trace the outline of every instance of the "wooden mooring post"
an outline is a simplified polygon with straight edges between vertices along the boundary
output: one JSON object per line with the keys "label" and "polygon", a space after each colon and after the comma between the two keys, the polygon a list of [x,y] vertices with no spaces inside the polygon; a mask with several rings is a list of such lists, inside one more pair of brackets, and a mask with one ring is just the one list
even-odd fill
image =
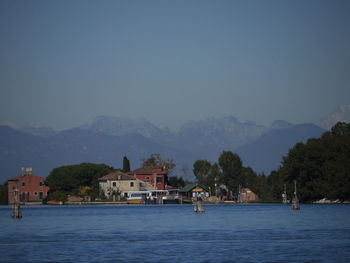
{"label": "wooden mooring post", "polygon": [[295,210],[300,210],[300,206],[298,197],[297,197],[296,182],[297,181],[294,181],[295,187],[294,196],[292,200],[292,209]]}
{"label": "wooden mooring post", "polygon": [[194,211],[196,213],[204,213],[205,211],[203,203],[203,201],[202,197],[201,197],[199,192],[195,192],[194,201],[193,199]]}
{"label": "wooden mooring post", "polygon": [[205,211],[201,197],[200,197],[195,201],[194,208],[194,212],[199,213],[204,213]]}
{"label": "wooden mooring post", "polygon": [[18,189],[17,187],[14,191],[14,202],[12,206],[12,218],[17,219],[21,219],[22,217],[22,215],[20,205],[18,195]]}
{"label": "wooden mooring post", "polygon": [[287,204],[288,203],[287,196],[286,188],[286,184],[284,184],[284,191],[282,195],[282,202],[283,204]]}

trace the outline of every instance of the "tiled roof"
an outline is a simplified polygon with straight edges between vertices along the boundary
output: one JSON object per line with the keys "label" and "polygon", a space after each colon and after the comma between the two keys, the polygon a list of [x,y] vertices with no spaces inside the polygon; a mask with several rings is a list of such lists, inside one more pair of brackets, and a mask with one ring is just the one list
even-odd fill
{"label": "tiled roof", "polygon": [[112,180],[136,180],[135,178],[128,175],[120,171],[116,171],[108,174],[99,179],[99,181]]}
{"label": "tiled roof", "polygon": [[159,175],[164,174],[168,174],[168,170],[162,167],[144,167],[131,171],[128,173],[129,175],[138,174],[146,175],[159,174]]}
{"label": "tiled roof", "polygon": [[193,190],[194,188],[199,187],[206,191],[208,191],[208,189],[202,185],[200,184],[189,184],[187,185],[183,188],[178,191],[181,192],[188,192]]}
{"label": "tiled roof", "polygon": [[10,181],[16,181],[21,179],[22,178],[29,177],[33,177],[42,178],[40,179],[45,180],[45,178],[40,177],[33,174],[29,175],[17,176],[7,180]]}

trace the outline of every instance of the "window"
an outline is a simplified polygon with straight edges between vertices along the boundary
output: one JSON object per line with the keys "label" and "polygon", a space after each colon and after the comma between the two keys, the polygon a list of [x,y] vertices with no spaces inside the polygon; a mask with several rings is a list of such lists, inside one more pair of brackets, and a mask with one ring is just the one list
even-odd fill
{"label": "window", "polygon": [[34,192],[34,194],[36,197],[38,193],[36,192]]}
{"label": "window", "polygon": [[22,182],[22,186],[25,187],[26,185],[26,183],[24,182]]}
{"label": "window", "polygon": [[112,183],[113,187],[116,187],[116,182],[114,182]]}
{"label": "window", "polygon": [[43,186],[43,182],[39,182],[39,186]]}
{"label": "window", "polygon": [[157,176],[156,181],[157,185],[158,183],[162,183],[163,181],[162,177],[161,176]]}
{"label": "window", "polygon": [[29,201],[30,199],[30,192],[26,192],[25,196],[25,200],[23,201]]}
{"label": "window", "polygon": [[134,182],[130,182],[130,187],[134,187]]}
{"label": "window", "polygon": [[25,193],[24,192],[20,194],[20,201],[23,201],[21,202],[25,201]]}

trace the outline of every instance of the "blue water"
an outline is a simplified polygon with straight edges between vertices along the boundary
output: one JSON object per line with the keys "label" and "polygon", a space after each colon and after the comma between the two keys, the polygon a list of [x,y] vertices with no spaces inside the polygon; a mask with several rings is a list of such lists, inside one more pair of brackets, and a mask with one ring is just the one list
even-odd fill
{"label": "blue water", "polygon": [[207,205],[205,214],[194,214],[191,205],[137,206],[56,206],[22,207],[23,218],[19,220],[10,218],[10,207],[0,207],[0,262],[241,262],[350,262],[350,205],[302,205],[300,211],[292,211],[289,205]]}

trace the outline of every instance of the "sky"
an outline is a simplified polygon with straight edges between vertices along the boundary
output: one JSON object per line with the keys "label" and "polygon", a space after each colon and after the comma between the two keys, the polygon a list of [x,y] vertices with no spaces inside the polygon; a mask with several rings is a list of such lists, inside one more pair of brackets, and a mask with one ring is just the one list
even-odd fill
{"label": "sky", "polygon": [[19,123],[31,123],[60,130],[74,127],[91,122],[96,116],[105,115],[137,119],[144,118],[159,126],[176,130],[186,121],[231,115],[267,126],[274,120],[284,120],[294,123],[317,121],[331,112],[339,105],[350,104],[350,1],[294,0],[195,1],[191,0],[159,1],[76,0],[72,1],[15,1],[1,0],[0,5],[0,121]]}

